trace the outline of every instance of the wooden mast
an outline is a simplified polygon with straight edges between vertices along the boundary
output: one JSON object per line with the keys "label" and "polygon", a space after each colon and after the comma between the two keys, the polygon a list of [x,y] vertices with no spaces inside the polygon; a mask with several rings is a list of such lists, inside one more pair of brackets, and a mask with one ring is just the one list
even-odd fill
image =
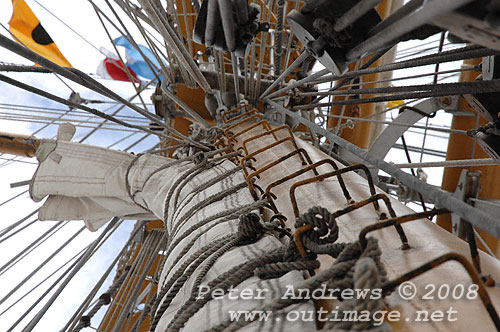
{"label": "wooden mast", "polygon": [[38,143],[34,137],[26,135],[15,134],[0,132],[0,153],[13,155],[17,156],[28,157],[34,157]]}
{"label": "wooden mast", "polygon": [[[451,133],[449,139],[446,160],[471,159],[490,158],[478,144],[474,147],[474,140],[468,136]],[[472,167],[472,172],[481,171],[479,197],[486,199],[500,199],[500,167],[496,166],[483,166],[479,167]],[[471,108],[463,97],[459,98],[459,114],[453,116],[451,127],[453,129],[466,130],[476,128],[476,117],[480,116]],[[442,188],[453,193],[457,187],[461,172],[467,167],[452,167],[444,169]],[[485,232],[478,230],[481,235],[491,250],[498,256],[500,252],[499,242],[497,238]],[[452,230],[451,216],[438,216],[437,222],[440,226],[451,232]],[[474,81],[479,74],[475,71],[466,71],[461,73],[460,80],[462,82]],[[479,65],[482,59],[472,59],[464,62],[464,65],[469,66]],[[480,117],[479,122],[479,126],[486,124],[486,120]]]}

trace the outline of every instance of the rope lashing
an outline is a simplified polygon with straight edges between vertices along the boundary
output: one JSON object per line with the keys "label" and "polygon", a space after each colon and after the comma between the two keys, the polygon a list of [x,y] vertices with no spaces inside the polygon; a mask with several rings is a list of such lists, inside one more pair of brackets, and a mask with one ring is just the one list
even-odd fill
{"label": "rope lashing", "polygon": [[[324,270],[309,279],[304,281],[297,285],[293,285],[293,289],[308,290],[310,295],[314,290],[326,285],[327,289],[338,289],[341,295],[343,289],[353,289],[354,285],[355,266],[357,262],[365,257],[369,257],[374,263],[378,271],[379,281],[382,284],[386,279],[386,273],[380,262],[381,251],[379,247],[378,242],[375,238],[369,238],[366,249],[362,252],[358,241],[346,245],[343,251],[339,254],[337,259],[330,268]],[[276,312],[294,304],[311,300],[311,298],[295,296],[290,297],[286,295],[287,290],[263,306],[250,310],[251,312],[264,311],[269,311]],[[227,320],[205,331],[205,332],[220,331],[236,331],[252,323],[256,317],[248,319],[245,316],[245,320]],[[180,321],[174,319],[170,324],[170,327],[175,327],[172,331],[177,331],[180,327],[176,324]],[[185,318],[181,323],[185,325]],[[190,315],[183,313],[184,317]],[[281,252],[286,248],[282,247]],[[276,256],[277,253],[272,253]]]}
{"label": "rope lashing", "polygon": [[335,258],[339,255],[346,245],[345,243],[334,243],[338,238],[338,226],[335,219],[331,213],[325,208],[316,206],[311,208],[306,212],[296,218],[295,227],[297,229],[308,226],[308,230],[300,233],[300,238],[295,237],[296,241],[290,244],[290,251],[286,254],[288,255],[292,254],[293,250],[298,249],[299,251],[308,250],[315,254],[327,254]]}
{"label": "rope lashing", "polygon": [[253,242],[257,241],[265,231],[264,226],[261,222],[260,218],[257,214],[253,213],[249,213],[244,215],[240,215],[239,220],[238,235],[243,241],[247,240]]}
{"label": "rope lashing", "polygon": [[216,240],[208,245],[203,247],[191,256],[178,269],[162,288],[152,306],[152,312],[155,313],[152,319],[151,330],[155,329],[161,317],[177,294],[188,279],[201,264],[204,264],[194,283],[191,297],[198,297],[199,286],[210,269],[221,256],[238,245],[252,243],[258,240],[264,233],[266,228],[261,222],[259,216],[254,213],[240,214],[238,232],[235,234],[230,234]]}
{"label": "rope lashing", "polygon": [[355,264],[353,280],[354,280],[354,289],[361,290],[368,290],[366,297],[355,297],[349,300],[343,301],[336,313],[337,317],[344,317],[344,313],[356,311],[359,315],[360,312],[369,312],[371,320],[349,320],[335,322],[329,319],[325,325],[324,329],[336,332],[361,331],[372,332],[391,331],[391,327],[386,323],[380,324],[378,327],[373,318],[374,313],[385,309],[385,303],[383,297],[373,293],[373,290],[381,290],[381,283],[379,275],[379,270],[374,260],[368,257],[364,257],[359,259]]}
{"label": "rope lashing", "polygon": [[204,152],[199,152],[195,154],[193,159],[193,163],[197,166],[203,165],[207,163],[208,159]]}

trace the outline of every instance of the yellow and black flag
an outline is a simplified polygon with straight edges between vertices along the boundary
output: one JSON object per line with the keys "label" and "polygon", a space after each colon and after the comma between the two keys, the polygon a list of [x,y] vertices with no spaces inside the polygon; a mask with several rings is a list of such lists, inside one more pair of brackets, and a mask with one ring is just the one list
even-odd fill
{"label": "yellow and black flag", "polygon": [[61,66],[68,67],[72,67],[66,58],[62,54],[54,42],[43,27],[38,19],[27,5],[24,0],[12,0],[13,6],[13,12],[10,22],[9,20],[10,32],[19,40],[17,40],[36,53]]}

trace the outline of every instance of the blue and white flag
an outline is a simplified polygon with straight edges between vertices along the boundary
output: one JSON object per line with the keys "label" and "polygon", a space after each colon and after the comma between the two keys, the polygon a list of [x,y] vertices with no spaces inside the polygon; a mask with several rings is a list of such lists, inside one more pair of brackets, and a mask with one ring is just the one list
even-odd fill
{"label": "blue and white flag", "polygon": [[[121,36],[113,41],[115,45],[125,47],[126,51],[127,65],[129,67],[138,75],[147,79],[152,79],[156,77],[153,72],[141,54],[125,37]],[[143,45],[137,44],[141,51],[157,69],[158,71],[161,67],[160,64],[155,57],[150,49]]]}

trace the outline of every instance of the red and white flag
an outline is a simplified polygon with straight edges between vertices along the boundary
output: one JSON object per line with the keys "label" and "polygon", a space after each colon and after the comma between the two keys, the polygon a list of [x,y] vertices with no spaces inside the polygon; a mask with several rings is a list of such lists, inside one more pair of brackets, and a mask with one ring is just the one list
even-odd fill
{"label": "red and white flag", "polygon": [[[106,54],[106,58],[101,61],[97,69],[96,73],[103,78],[121,81],[131,81],[131,78],[136,83],[140,83],[140,81],[137,77],[136,73],[129,67],[123,64],[115,54],[103,48],[100,49]],[[130,78],[125,68],[127,68],[129,72],[131,77]]]}

